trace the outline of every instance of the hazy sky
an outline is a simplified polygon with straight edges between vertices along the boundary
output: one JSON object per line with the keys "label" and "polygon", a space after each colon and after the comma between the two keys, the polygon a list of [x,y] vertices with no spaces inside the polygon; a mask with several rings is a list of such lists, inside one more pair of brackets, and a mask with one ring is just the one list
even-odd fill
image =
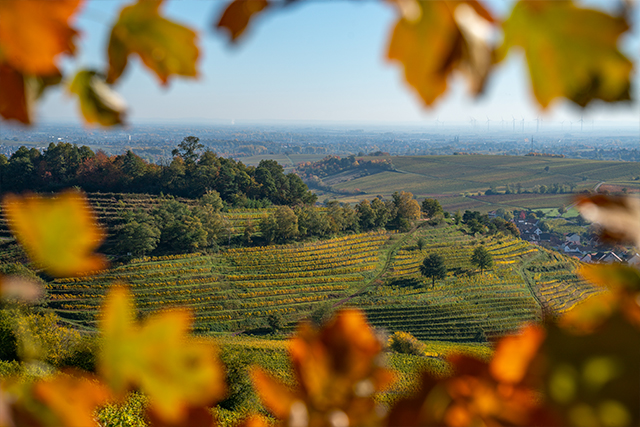
{"label": "hazy sky", "polygon": [[[531,120],[539,115],[547,122],[577,120],[584,113],[584,120],[640,122],[640,109],[638,103],[604,107],[599,104],[583,111],[564,102],[557,103],[545,114],[533,103],[523,57],[514,54],[493,74],[483,98],[475,100],[467,95],[465,83],[459,75],[451,79],[449,92],[431,109],[425,109],[402,80],[400,66],[384,61],[389,35],[396,18],[394,9],[380,1],[310,1],[262,16],[237,46],[229,46],[224,36],[212,30],[212,23],[217,20],[226,1],[183,1],[168,1],[164,6],[166,16],[200,31],[201,58],[200,63],[201,76],[199,80],[174,79],[167,90],[159,86],[156,77],[144,69],[136,57],[115,89],[126,98],[130,108],[129,123],[170,119],[187,122],[233,121],[238,124],[250,121],[299,121],[400,123],[467,122],[474,116],[479,122],[521,119]],[[108,33],[122,6],[129,2],[104,0],[87,2],[77,22],[82,34],[77,58],[64,62],[65,71],[70,75],[80,67],[105,68]],[[57,88],[46,97],[39,110],[41,120],[79,120],[75,101]],[[621,46],[637,65],[640,55],[640,38],[635,24],[634,33],[623,41]],[[511,0],[494,0],[486,3],[493,12],[502,17],[510,10]],[[633,98],[640,98],[638,67],[634,71]],[[607,7],[615,3],[591,1],[598,6]],[[640,20],[637,6],[633,19],[637,25]]]}

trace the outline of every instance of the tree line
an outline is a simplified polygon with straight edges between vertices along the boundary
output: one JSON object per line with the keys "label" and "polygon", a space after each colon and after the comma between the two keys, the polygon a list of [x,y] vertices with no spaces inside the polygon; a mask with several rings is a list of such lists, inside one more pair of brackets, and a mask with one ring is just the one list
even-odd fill
{"label": "tree line", "polygon": [[229,158],[220,157],[212,151],[206,150],[197,137],[187,136],[172,153],[173,157],[169,164],[163,165],[148,163],[130,150],[120,155],[110,156],[99,150],[95,153],[88,147],[63,142],[56,144],[52,143],[42,152],[34,148],[21,147],[8,158],[0,153],[0,193],[30,191],[47,192],[75,186],[89,192],[127,192],[170,195],[193,198],[201,197],[209,191],[216,191],[226,204],[238,207],[260,208],[272,205],[314,204],[317,198],[298,176],[292,173],[284,174],[284,168],[274,160],[263,160],[257,167],[249,166]]}
{"label": "tree line", "polygon": [[408,230],[421,215],[421,207],[410,192],[395,192],[390,199],[376,198],[371,201],[364,200],[354,206],[336,201],[329,201],[322,207],[301,204],[293,206],[282,205],[266,213],[258,221],[245,223],[242,230],[234,230],[232,223],[221,213],[225,205],[216,190],[210,190],[191,206],[171,198],[165,200],[157,206],[147,211],[140,209],[135,211],[127,210],[124,205],[117,222],[112,228],[111,238],[104,250],[117,255],[141,255],[191,252],[201,250],[216,250],[221,245],[247,246],[298,241],[313,238],[326,238],[342,234],[363,232],[380,229]]}

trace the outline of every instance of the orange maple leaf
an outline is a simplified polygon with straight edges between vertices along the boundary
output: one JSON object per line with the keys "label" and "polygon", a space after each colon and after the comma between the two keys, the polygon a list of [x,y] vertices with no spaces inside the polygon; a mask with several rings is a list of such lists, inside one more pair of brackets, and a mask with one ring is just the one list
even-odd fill
{"label": "orange maple leaf", "polygon": [[391,371],[381,367],[379,354],[383,346],[373,334],[362,313],[357,310],[350,309],[339,312],[336,317],[319,331],[306,322],[299,326],[296,336],[289,343],[290,356],[298,386],[292,389],[281,383],[259,368],[252,369],[252,380],[265,406],[275,415],[290,425],[299,425],[304,419],[307,425],[375,425],[381,420],[375,409],[374,393],[386,389],[393,381],[394,377]]}
{"label": "orange maple leaf", "polygon": [[69,25],[73,16],[80,8],[83,0],[63,0],[51,1],[29,0],[1,0],[0,5],[0,49],[5,61],[18,71],[27,74],[44,75],[57,73],[56,58],[61,54],[73,54],[75,50],[74,39],[78,32]]}

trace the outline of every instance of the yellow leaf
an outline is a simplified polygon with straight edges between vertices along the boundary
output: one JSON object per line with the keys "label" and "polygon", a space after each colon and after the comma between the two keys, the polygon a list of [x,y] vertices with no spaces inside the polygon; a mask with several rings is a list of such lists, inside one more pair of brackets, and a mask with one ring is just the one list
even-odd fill
{"label": "yellow leaf", "polygon": [[97,123],[103,126],[109,126],[122,124],[126,113],[126,104],[124,100],[106,84],[102,76],[95,71],[83,70],[77,73],[69,87],[69,91],[78,96],[82,113],[87,123],[92,124]]}
{"label": "yellow leaf", "polygon": [[51,1],[29,0],[2,0],[0,4],[0,48],[6,61],[15,69],[25,74],[45,75],[59,73],[55,62],[57,56],[62,53],[73,54],[75,49],[73,39],[77,33],[74,29],[69,26],[69,22],[74,14],[79,10],[82,0],[63,0]]}
{"label": "yellow leaf", "polygon": [[576,7],[572,1],[519,1],[514,7],[510,16],[503,24],[504,32],[504,43],[498,54],[499,59],[504,58],[512,47],[517,46],[523,48],[528,63],[533,92],[540,105],[545,109],[555,98],[564,97],[583,107],[594,99],[599,99],[609,102],[630,100],[630,74],[632,70],[632,63],[617,48],[618,39],[629,28],[623,17],[614,17],[599,11]]}
{"label": "yellow leaf", "polygon": [[167,423],[175,423],[186,417],[191,406],[202,406],[212,404],[224,394],[224,373],[219,365],[215,349],[212,343],[189,338],[188,334],[192,319],[190,314],[184,311],[175,311],[165,312],[148,318],[144,324],[139,327],[134,321],[134,313],[130,294],[125,288],[115,288],[109,294],[104,305],[100,327],[103,337],[103,346],[99,359],[99,368],[103,376],[116,393],[122,394],[131,386],[139,387],[150,398],[153,411]]}
{"label": "yellow leaf", "polygon": [[106,261],[104,257],[93,252],[101,243],[104,238],[104,234],[97,223],[84,196],[77,191],[68,191],[51,198],[46,198],[34,195],[19,196],[8,194],[3,201],[3,209],[11,231],[33,261],[52,275],[61,277],[86,274],[106,267]]}
{"label": "yellow leaf", "polygon": [[269,0],[233,0],[227,7],[220,18],[216,28],[223,29],[228,31],[232,42],[236,41],[244,32],[253,18],[269,6]]}
{"label": "yellow leaf", "polygon": [[199,51],[196,45],[196,33],[190,29],[161,17],[158,10],[163,0],[140,0],[136,3],[122,8],[118,22],[113,26],[108,47],[109,69],[107,76],[107,83],[114,83],[122,74],[126,67],[129,55],[133,53],[137,54],[145,65],[155,73],[163,84],[167,84],[169,77],[173,75],[179,75],[187,77],[197,77],[196,63],[199,55]]}
{"label": "yellow leaf", "polygon": [[477,94],[481,93],[492,64],[492,50],[489,44],[493,20],[490,14],[477,2],[394,0],[403,14],[393,30],[388,51],[388,59],[399,61],[404,67],[405,79],[418,93],[427,106],[431,106],[447,89],[447,80],[454,70],[462,70],[468,78],[472,93]]}

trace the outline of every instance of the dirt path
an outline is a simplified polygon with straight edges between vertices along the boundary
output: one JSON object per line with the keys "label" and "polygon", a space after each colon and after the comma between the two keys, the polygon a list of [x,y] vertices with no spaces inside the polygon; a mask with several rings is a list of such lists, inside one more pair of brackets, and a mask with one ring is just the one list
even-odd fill
{"label": "dirt path", "polygon": [[335,308],[347,302],[363,293],[368,288],[377,282],[389,268],[397,249],[401,247],[406,241],[409,238],[414,234],[418,227],[416,224],[409,232],[403,233],[402,237],[392,244],[387,253],[387,256],[383,265],[379,272],[359,289],[355,292],[347,297],[335,303],[333,306]]}
{"label": "dirt path", "polygon": [[543,320],[546,309],[535,292],[533,286],[533,284],[531,279],[525,270],[529,262],[524,262],[519,269],[519,272],[532,296],[535,301],[540,308],[540,320]]}

